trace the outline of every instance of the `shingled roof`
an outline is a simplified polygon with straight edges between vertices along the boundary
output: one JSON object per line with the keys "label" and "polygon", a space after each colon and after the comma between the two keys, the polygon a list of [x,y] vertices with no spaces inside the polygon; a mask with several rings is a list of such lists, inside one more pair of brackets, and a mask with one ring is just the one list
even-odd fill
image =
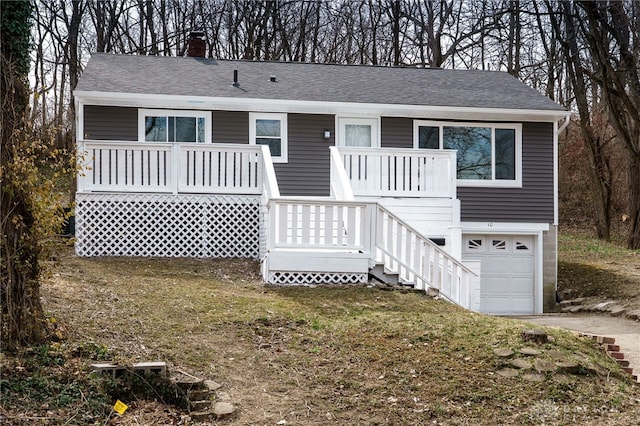
{"label": "shingled roof", "polygon": [[[91,58],[83,73],[76,90],[82,92],[95,92],[168,95],[326,102],[341,102],[427,106],[486,108],[553,111],[564,112],[564,108],[507,73],[494,71],[434,69],[369,66],[353,66],[287,62],[262,62],[256,61],[104,54],[96,52]],[[238,71],[239,87],[232,86],[234,70]],[[277,81],[270,81],[273,75]]]}

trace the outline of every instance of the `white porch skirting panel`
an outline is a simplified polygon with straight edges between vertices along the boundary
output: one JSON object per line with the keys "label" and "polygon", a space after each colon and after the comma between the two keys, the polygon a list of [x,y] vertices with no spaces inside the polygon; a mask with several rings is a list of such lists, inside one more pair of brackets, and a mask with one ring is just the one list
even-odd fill
{"label": "white porch skirting panel", "polygon": [[76,253],[80,256],[198,257],[225,258],[259,258],[260,195],[222,195],[78,193],[76,199]]}
{"label": "white porch skirting panel", "polygon": [[267,283],[275,285],[302,285],[309,284],[313,285],[326,284],[362,284],[368,282],[368,273],[346,273],[342,274],[338,273],[306,272],[270,272],[268,276]]}
{"label": "white porch skirting panel", "polygon": [[368,282],[369,260],[369,254],[336,250],[332,251],[322,250],[299,250],[281,249],[270,252],[263,260],[263,279],[270,284],[281,285],[328,284],[356,284]]}

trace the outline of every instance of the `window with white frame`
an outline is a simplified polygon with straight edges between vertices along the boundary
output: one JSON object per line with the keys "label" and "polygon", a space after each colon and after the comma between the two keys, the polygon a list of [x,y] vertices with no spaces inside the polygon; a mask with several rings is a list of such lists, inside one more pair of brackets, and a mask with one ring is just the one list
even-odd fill
{"label": "window with white frame", "polygon": [[273,162],[278,163],[286,163],[288,159],[287,154],[287,148],[288,144],[287,137],[287,114],[283,113],[249,113],[250,129],[250,144],[265,145],[269,147]]}
{"label": "window with white frame", "polygon": [[373,147],[375,148],[380,146],[379,139],[379,118],[362,118],[338,117],[338,145],[348,147]]}
{"label": "window with white frame", "polygon": [[462,186],[521,186],[521,148],[522,128],[520,124],[506,123],[458,123],[448,122],[414,121],[414,147],[426,149],[449,149],[457,151],[457,174],[458,184]]}
{"label": "window with white frame", "polygon": [[211,143],[211,112],[206,111],[162,110],[139,109],[139,140],[149,142],[178,142]]}

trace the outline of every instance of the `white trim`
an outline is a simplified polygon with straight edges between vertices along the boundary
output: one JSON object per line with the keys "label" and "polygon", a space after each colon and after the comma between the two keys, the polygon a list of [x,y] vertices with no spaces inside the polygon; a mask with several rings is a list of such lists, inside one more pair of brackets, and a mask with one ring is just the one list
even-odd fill
{"label": "white trim", "polygon": [[205,118],[205,139],[204,143],[208,144],[212,143],[212,116],[211,111],[193,110],[158,109],[146,109],[142,108],[138,110],[138,142],[145,142],[145,116],[152,116],[183,117],[188,117]]}
{"label": "white trim", "polygon": [[[380,148],[381,144],[381,117],[347,116],[336,116],[336,146],[345,147],[345,126],[348,124],[352,124],[371,125],[371,148]],[[353,148],[359,148],[358,146]]]}
{"label": "white trim", "polygon": [[462,230],[462,234],[469,234],[473,233],[484,234],[493,234],[536,235],[539,233],[549,230],[549,223],[522,223],[500,222],[461,222]]}
{"label": "white trim", "polygon": [[541,230],[535,237],[536,250],[535,267],[535,275],[534,302],[535,314],[539,314],[543,313],[544,283],[544,272],[543,233]]}
{"label": "white trim", "polygon": [[[87,160],[84,156],[84,146],[83,142],[84,138],[84,103],[77,98],[74,101],[75,105],[76,125],[76,148],[77,162],[82,168]],[[76,184],[76,192],[82,192],[84,189],[84,170],[80,167],[77,171]]]}
{"label": "white trim", "polygon": [[280,120],[281,156],[271,156],[272,162],[275,163],[288,163],[288,131],[287,113],[263,113],[249,112],[249,143],[256,146],[256,120],[261,119],[276,120]]}
{"label": "white trim", "polygon": [[[439,127],[439,149],[443,149],[443,127],[482,127],[491,129],[492,180],[485,180],[457,179],[457,187],[480,187],[503,188],[522,188],[522,123],[490,122],[458,122],[423,120],[413,120],[413,145],[414,149],[419,149],[419,127],[424,126]],[[495,129],[513,129],[515,132],[515,180],[503,180],[495,179]]]}
{"label": "white trim", "polygon": [[489,120],[496,121],[554,122],[571,115],[569,111],[524,109],[490,108],[390,104],[343,102],[325,102],[298,100],[241,98],[150,94],[137,94],[117,92],[76,91],[73,95],[83,100],[85,104],[160,108],[169,104],[175,108],[241,111],[269,112],[276,111],[296,113],[358,115],[401,117],[429,119]]}
{"label": "white trim", "polygon": [[559,223],[559,168],[558,166],[559,162],[558,150],[559,152],[558,140],[559,136],[558,123],[554,121],[553,132],[553,186],[554,194],[553,192],[554,210],[554,220],[553,224],[556,225]]}
{"label": "white trim", "polygon": [[[570,124],[570,120],[571,116],[570,115],[566,115],[564,119],[564,123],[560,126],[558,130],[558,134],[561,134],[566,128]],[[557,122],[556,123],[557,125]]]}

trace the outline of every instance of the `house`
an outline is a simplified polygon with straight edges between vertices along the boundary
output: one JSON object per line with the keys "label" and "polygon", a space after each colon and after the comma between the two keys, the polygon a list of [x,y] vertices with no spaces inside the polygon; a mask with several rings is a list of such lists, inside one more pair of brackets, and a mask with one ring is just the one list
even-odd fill
{"label": "house", "polygon": [[434,292],[469,309],[494,314],[525,314],[542,312],[555,304],[558,208],[557,185],[557,138],[568,121],[568,111],[504,72],[220,60],[215,59],[93,54],[75,91],[77,144],[84,168],[78,179],[76,203],[76,253],[81,256],[245,257],[261,260],[264,280],[273,284],[340,283],[367,282],[369,274]]}

